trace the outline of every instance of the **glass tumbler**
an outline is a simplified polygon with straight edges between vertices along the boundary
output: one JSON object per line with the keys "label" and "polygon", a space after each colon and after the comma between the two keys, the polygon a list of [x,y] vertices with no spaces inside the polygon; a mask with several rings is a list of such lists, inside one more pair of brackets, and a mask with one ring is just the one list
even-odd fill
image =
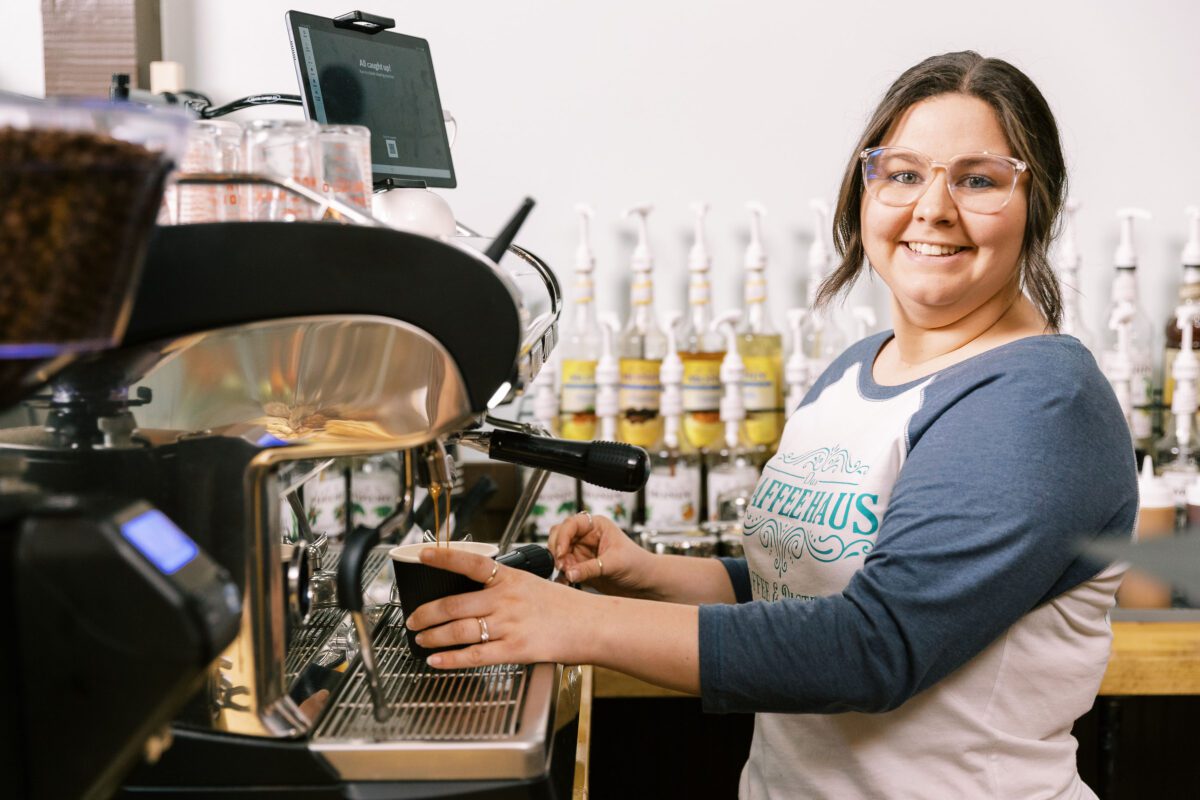
{"label": "glass tumbler", "polygon": [[370,130],[364,126],[352,125],[322,125],[317,135],[322,165],[322,193],[329,198],[338,200],[365,213],[370,213],[372,182],[370,154]]}
{"label": "glass tumbler", "polygon": [[[246,131],[246,166],[249,171],[286,179],[290,178],[315,192],[322,177],[320,149],[317,142],[318,123],[306,120],[254,120],[248,124]],[[249,186],[248,217],[256,221],[309,221],[317,218],[318,206],[306,199],[284,189],[262,184]]]}
{"label": "glass tumbler", "polygon": [[[235,171],[241,168],[243,131],[239,123],[228,121],[203,120],[194,122],[189,127],[188,146],[180,167],[182,173],[206,173]],[[167,198],[170,220],[182,224],[234,221],[240,218],[240,204],[237,197],[237,189],[232,185],[185,185],[175,185]]]}

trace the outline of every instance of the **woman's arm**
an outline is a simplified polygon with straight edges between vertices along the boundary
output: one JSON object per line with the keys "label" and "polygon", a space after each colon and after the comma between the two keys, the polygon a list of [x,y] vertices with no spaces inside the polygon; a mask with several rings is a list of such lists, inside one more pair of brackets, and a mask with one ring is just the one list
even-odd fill
{"label": "woman's arm", "polygon": [[[480,591],[443,598],[416,609],[405,621],[410,628],[422,631],[417,641],[428,648],[457,644],[472,644],[464,649],[439,653],[428,658],[431,667],[458,668],[498,663],[588,663],[613,668],[658,685],[694,694],[699,694],[699,609],[695,606],[581,592],[504,566],[488,582],[496,563],[482,556],[448,548],[428,548],[421,553],[423,563],[458,572],[487,585]],[[695,559],[700,563],[721,571],[694,569],[687,563],[668,568],[668,581],[681,580],[683,575],[709,572],[714,583],[730,583],[721,563]],[[480,641],[485,620],[489,636],[487,643]]]}
{"label": "woman's arm", "polygon": [[571,583],[586,583],[604,594],[694,605],[705,603],[733,603],[738,601],[739,590],[732,576],[737,575],[743,597],[749,593],[744,566],[731,565],[728,569],[722,561],[678,556],[653,555],[639,546],[608,518],[581,513],[568,518],[552,529],[548,545],[560,570]]}

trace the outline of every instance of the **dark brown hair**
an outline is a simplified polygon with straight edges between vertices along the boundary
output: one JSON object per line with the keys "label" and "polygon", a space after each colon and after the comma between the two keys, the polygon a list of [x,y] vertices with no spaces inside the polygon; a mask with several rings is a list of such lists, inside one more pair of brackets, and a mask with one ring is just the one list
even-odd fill
{"label": "dark brown hair", "polygon": [[1066,166],[1055,119],[1043,95],[1026,75],[1004,60],[983,57],[969,50],[930,57],[907,70],[888,89],[854,148],[843,177],[834,218],[834,242],[842,263],[823,281],[815,303],[821,307],[852,286],[858,278],[865,258],[861,229],[861,204],[863,197],[859,152],[882,143],[882,138],[907,109],[923,100],[948,93],[959,93],[979,98],[991,106],[1015,156],[1029,164],[1028,210],[1021,253],[1021,285],[1044,316],[1049,326],[1056,330],[1061,322],[1062,306],[1058,282],[1049,262],[1048,251],[1067,192]]}

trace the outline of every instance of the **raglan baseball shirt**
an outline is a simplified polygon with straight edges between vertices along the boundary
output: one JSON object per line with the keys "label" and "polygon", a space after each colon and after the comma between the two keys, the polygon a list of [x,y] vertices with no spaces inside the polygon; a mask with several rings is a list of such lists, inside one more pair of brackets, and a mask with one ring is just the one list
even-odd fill
{"label": "raglan baseball shirt", "polygon": [[704,708],[716,712],[757,712],[750,758],[741,777],[740,795],[747,800],[900,798],[1024,800],[1095,797],[1077,775],[1072,723],[1090,708],[1106,667],[1112,637],[1108,619],[1121,571],[1080,557],[1079,543],[1100,536],[1130,537],[1137,515],[1136,465],[1127,427],[1113,393],[1086,347],[1068,335],[1033,336],[1002,345],[922,379],[894,387],[875,383],[871,368],[890,331],[860,341],[829,366],[788,421],[777,453],[765,467],[745,516],[744,560],[725,560],[739,603],[700,608],[700,677]]}

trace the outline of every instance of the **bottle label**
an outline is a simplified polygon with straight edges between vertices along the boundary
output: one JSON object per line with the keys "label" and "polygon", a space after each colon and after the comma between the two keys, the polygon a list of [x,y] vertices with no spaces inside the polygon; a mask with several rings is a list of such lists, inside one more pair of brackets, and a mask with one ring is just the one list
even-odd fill
{"label": "bottle label", "polygon": [[363,472],[357,471],[351,475],[351,500],[352,526],[364,525],[371,527],[376,527],[395,511],[400,501],[399,475],[395,473],[383,471]]}
{"label": "bottle label", "polygon": [[708,304],[711,300],[711,286],[708,280],[703,278],[693,278],[689,284],[688,299],[689,305],[695,306]]}
{"label": "bottle label", "polygon": [[303,487],[305,506],[310,527],[315,536],[325,532],[332,539],[343,535],[346,527],[345,523],[346,499],[345,482],[343,472],[333,465]]}
{"label": "bottle label", "polygon": [[766,281],[764,277],[760,276],[747,276],[744,286],[744,303],[748,305],[765,302],[767,298],[766,293]]}
{"label": "bottle label", "polygon": [[625,358],[620,360],[620,384],[618,394],[618,406],[620,410],[618,421],[618,437],[624,442],[644,447],[652,447],[660,438],[662,430],[662,420],[659,414],[661,386],[659,372],[662,363],[656,359],[635,359]]}
{"label": "bottle label", "polygon": [[652,281],[645,279],[638,280],[636,277],[634,282],[631,286],[631,304],[636,306],[641,305],[651,305],[653,302],[653,285]]}
{"label": "bottle label", "polygon": [[777,356],[743,356],[745,368],[743,379],[743,401],[747,411],[760,411],[781,409],[783,405],[782,386],[780,379],[781,358]]}
{"label": "bottle label", "polygon": [[593,302],[594,298],[594,282],[589,278],[585,279],[577,279],[574,285],[575,298],[574,301],[577,304],[587,304]]}
{"label": "bottle label", "polygon": [[619,527],[627,531],[631,528],[632,513],[636,502],[636,493],[625,493],[583,483],[583,499],[585,508],[591,513],[595,515],[608,517]]}
{"label": "bottle label", "polygon": [[710,470],[708,477],[708,519],[713,520],[719,520],[719,504],[723,495],[727,500],[729,495],[741,492],[752,494],[759,478],[759,472],[747,464],[731,466],[725,465]]}
{"label": "bottle label", "polygon": [[539,537],[547,537],[551,528],[576,512],[576,483],[574,478],[551,472],[535,503],[529,513],[529,517],[533,522]]}
{"label": "bottle label", "polygon": [[686,353],[680,353],[683,364],[683,376],[682,385],[683,407],[685,411],[719,411],[722,390],[720,379],[720,370],[721,362],[720,358],[691,356]]}
{"label": "bottle label", "polygon": [[597,361],[591,360],[583,360],[563,359],[561,366],[561,381],[560,410],[565,414],[585,413],[594,414],[597,389],[596,378]]}
{"label": "bottle label", "polygon": [[645,489],[645,507],[646,525],[655,527],[693,524],[698,520],[700,485],[699,469],[694,466],[676,462],[673,470],[666,465],[655,467],[648,480]]}

